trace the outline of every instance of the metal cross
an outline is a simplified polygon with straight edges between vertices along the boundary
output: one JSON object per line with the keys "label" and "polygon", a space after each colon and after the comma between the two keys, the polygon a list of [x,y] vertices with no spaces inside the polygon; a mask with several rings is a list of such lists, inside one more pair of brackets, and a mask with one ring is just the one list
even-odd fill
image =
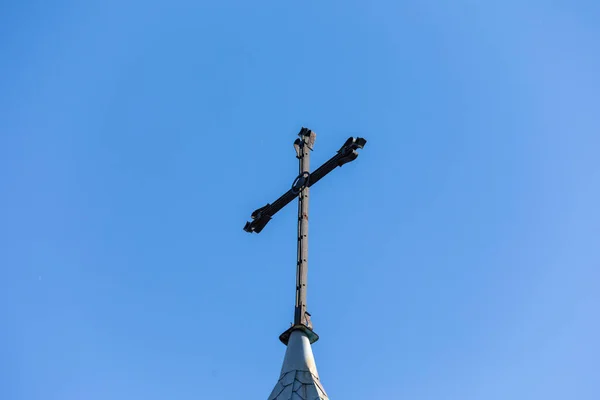
{"label": "metal cross", "polygon": [[251,215],[252,221],[245,224],[244,230],[251,233],[253,232],[260,233],[265,226],[277,212],[291,202],[294,198],[298,197],[298,236],[296,282],[296,295],[294,319],[294,325],[280,336],[280,340],[287,345],[289,336],[293,330],[299,329],[304,331],[313,344],[319,337],[312,329],[312,324],[310,320],[310,315],[306,310],[307,275],[308,269],[308,210],[309,188],[315,184],[334,169],[354,160],[358,157],[357,149],[362,149],[366,143],[366,139],[350,137],[331,159],[326,162],[310,174],[310,153],[313,149],[316,136],[315,132],[303,127],[294,143],[296,155],[299,160],[299,175],[294,181],[291,188],[274,202],[256,210]]}

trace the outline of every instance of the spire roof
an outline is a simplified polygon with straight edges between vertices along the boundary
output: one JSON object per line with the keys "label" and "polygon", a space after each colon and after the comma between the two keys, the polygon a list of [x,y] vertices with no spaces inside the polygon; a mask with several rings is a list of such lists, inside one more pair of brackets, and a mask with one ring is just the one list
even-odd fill
{"label": "spire roof", "polygon": [[290,336],[281,371],[280,377],[268,400],[327,400],[329,399],[320,381],[309,338],[302,330],[293,330]]}

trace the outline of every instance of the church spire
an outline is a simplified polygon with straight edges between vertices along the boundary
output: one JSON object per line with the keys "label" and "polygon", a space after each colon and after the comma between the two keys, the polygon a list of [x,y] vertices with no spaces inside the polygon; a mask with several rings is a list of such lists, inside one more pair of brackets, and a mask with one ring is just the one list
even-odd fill
{"label": "church spire", "polygon": [[358,150],[364,147],[366,140],[362,138],[349,138],[335,155],[312,173],[310,173],[310,152],[314,147],[316,136],[310,129],[302,128],[294,144],[296,155],[299,160],[299,174],[288,191],[275,201],[256,210],[251,215],[252,220],[244,226],[244,231],[260,233],[273,216],[298,196],[298,239],[296,273],[296,288],[294,322],[290,328],[280,335],[280,339],[287,347],[280,377],[268,400],[329,400],[320,382],[311,346],[319,337],[313,330],[312,322],[306,308],[308,267],[308,212],[309,188],[337,167],[352,161],[358,157]]}

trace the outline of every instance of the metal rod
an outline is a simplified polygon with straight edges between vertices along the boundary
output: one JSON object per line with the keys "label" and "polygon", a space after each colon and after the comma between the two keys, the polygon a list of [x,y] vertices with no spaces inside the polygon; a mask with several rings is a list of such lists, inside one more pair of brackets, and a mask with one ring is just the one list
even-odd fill
{"label": "metal rod", "polygon": [[[296,299],[294,319],[294,325],[302,324],[308,325],[306,318],[307,286],[308,264],[308,223],[309,201],[309,188],[306,184],[299,193],[298,210],[298,243],[297,258],[296,291]],[[299,174],[310,173],[310,151],[305,141],[305,138],[302,138],[299,161]]]}

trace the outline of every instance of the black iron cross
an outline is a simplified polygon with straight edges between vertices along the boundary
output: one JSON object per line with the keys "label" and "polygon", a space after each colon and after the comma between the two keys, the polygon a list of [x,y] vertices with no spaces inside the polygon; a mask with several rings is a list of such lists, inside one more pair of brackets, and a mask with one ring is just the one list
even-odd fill
{"label": "black iron cross", "polygon": [[310,129],[302,128],[294,144],[299,164],[299,175],[294,181],[291,188],[274,202],[256,210],[251,215],[252,221],[245,224],[244,230],[251,233],[253,232],[260,233],[265,226],[276,213],[291,202],[294,198],[298,197],[298,235],[296,289],[296,297],[294,319],[293,326],[280,336],[280,340],[286,344],[292,331],[298,329],[303,330],[307,335],[312,343],[318,340],[318,336],[312,329],[312,324],[310,320],[310,315],[306,310],[307,275],[308,265],[307,261],[308,255],[308,210],[309,188],[337,167],[352,161],[358,157],[357,149],[362,149],[366,143],[366,139],[350,137],[332,158],[326,162],[312,173],[310,173],[310,153],[313,149],[316,136]]}

